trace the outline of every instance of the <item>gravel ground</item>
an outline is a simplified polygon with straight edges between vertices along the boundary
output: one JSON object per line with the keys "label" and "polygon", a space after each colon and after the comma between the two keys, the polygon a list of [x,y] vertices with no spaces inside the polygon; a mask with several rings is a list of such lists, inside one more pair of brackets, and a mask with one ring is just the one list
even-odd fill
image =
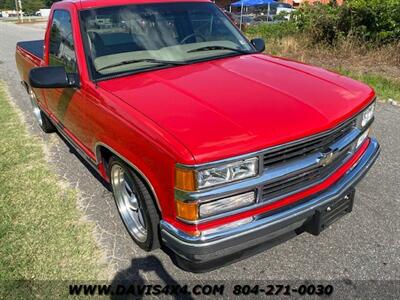
{"label": "gravel ground", "polygon": [[97,229],[96,236],[113,270],[109,279],[127,277],[140,280],[187,280],[203,283],[213,280],[242,280],[249,283],[253,280],[341,280],[349,283],[361,280],[400,280],[400,139],[400,108],[387,104],[378,103],[373,133],[381,143],[382,151],[380,158],[369,174],[359,185],[357,192],[354,211],[318,237],[307,234],[301,235],[270,250],[247,259],[205,274],[192,274],[181,270],[174,265],[168,255],[159,250],[146,254],[132,242],[120,220],[110,193],[87,166],[76,155],[57,134],[43,135],[31,116],[29,99],[19,82],[14,56],[16,42],[23,40],[42,39],[45,24],[36,24],[32,26],[0,23],[0,79],[6,81],[16,104],[23,112],[30,132],[42,138],[47,146],[49,160],[61,177],[81,192],[80,205],[89,219],[94,221]]}

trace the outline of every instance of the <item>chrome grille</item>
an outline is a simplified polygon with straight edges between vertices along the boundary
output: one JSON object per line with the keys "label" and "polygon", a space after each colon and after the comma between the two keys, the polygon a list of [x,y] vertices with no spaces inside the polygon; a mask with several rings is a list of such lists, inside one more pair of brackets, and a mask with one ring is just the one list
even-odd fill
{"label": "chrome grille", "polygon": [[[352,120],[339,126],[333,130],[300,142],[288,145],[287,147],[281,148],[263,154],[265,172],[269,172],[274,173],[278,170],[292,170],[288,172],[282,172],[280,176],[273,177],[261,187],[261,202],[274,201],[309,188],[325,180],[350,158],[354,151],[354,141],[353,137],[358,134],[359,130],[355,128],[355,121]],[[341,149],[335,153],[334,159],[326,165],[319,163],[318,158],[323,156],[327,150],[331,151],[338,143],[341,144]],[[305,167],[295,168],[294,165],[299,166],[306,160],[309,162]]]}
{"label": "chrome grille", "polygon": [[308,139],[305,141],[293,144],[293,145],[282,148],[275,149],[269,152],[264,155],[263,159],[264,169],[272,165],[282,163],[293,159],[297,159],[317,151],[321,151],[327,148],[332,144],[340,139],[350,132],[355,125],[355,120],[343,124],[332,131],[318,136],[313,138]]}
{"label": "chrome grille", "polygon": [[299,174],[295,175],[290,175],[282,179],[264,185],[262,189],[262,200],[270,200],[280,196],[289,195],[294,192],[299,192],[310,187],[310,186],[315,185],[325,180],[340,167],[347,158],[351,156],[352,153],[350,147],[348,147],[339,155],[327,166],[322,166],[318,165],[314,167],[309,170],[304,171]]}

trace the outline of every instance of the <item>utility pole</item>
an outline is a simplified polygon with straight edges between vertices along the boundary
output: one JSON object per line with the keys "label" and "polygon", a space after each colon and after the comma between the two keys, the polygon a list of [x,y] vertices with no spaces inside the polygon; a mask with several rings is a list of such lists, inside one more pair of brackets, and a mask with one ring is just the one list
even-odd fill
{"label": "utility pole", "polygon": [[19,0],[15,0],[15,6],[17,14],[18,20],[19,22],[20,19],[19,10],[20,12],[19,7]]}
{"label": "utility pole", "polygon": [[20,0],[15,0],[15,5],[17,13],[18,20],[19,22],[23,22],[22,4],[22,1]]}
{"label": "utility pole", "polygon": [[23,18],[22,4],[22,0],[18,0],[19,7],[20,11],[19,10],[20,14],[20,20],[23,24],[24,19]]}

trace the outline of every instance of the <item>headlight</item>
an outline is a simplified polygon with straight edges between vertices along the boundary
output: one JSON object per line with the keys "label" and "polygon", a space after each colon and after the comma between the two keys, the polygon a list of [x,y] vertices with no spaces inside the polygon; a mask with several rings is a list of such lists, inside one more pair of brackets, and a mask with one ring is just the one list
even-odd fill
{"label": "headlight", "polygon": [[252,177],[258,175],[258,158],[256,157],[225,164],[219,165],[215,167],[202,169],[192,169],[177,167],[175,175],[175,187],[180,190],[187,191],[195,191],[204,188],[225,184]]}
{"label": "headlight", "polygon": [[236,162],[224,165],[209,169],[203,170],[197,172],[197,186],[199,189],[218,185],[236,181],[239,180],[256,176],[258,172],[258,158],[253,158],[245,160]]}
{"label": "headlight", "polygon": [[255,197],[255,192],[247,192],[249,193],[242,194],[221,199],[216,200],[206,203],[200,205],[199,212],[201,218],[210,216],[229,211],[247,206],[255,203],[256,198]]}
{"label": "headlight", "polygon": [[375,106],[375,102],[371,105],[360,114],[357,118],[357,124],[360,129],[364,128],[373,118],[374,114]]}
{"label": "headlight", "polygon": [[177,217],[183,220],[190,221],[194,221],[216,215],[226,212],[235,210],[241,208],[246,207],[255,203],[256,199],[256,195],[255,191],[245,193],[241,194],[218,199],[208,202],[204,203],[190,202],[186,202],[179,200],[175,200]]}

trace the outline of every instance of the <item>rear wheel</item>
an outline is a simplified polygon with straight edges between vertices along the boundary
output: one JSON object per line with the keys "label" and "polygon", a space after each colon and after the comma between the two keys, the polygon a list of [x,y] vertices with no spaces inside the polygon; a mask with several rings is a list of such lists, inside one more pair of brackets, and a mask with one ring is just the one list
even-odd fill
{"label": "rear wheel", "polygon": [[109,176],[115,201],[122,220],[124,224],[134,241],[143,249],[147,251],[158,248],[159,244],[158,228],[159,220],[158,213],[151,196],[148,190],[141,179],[135,174],[129,166],[117,157],[112,157],[108,164]]}
{"label": "rear wheel", "polygon": [[34,116],[42,130],[46,133],[51,133],[55,131],[56,130],[54,126],[49,119],[40,108],[37,102],[37,98],[35,94],[31,88],[29,86],[28,90],[31,102],[32,108],[32,112]]}

